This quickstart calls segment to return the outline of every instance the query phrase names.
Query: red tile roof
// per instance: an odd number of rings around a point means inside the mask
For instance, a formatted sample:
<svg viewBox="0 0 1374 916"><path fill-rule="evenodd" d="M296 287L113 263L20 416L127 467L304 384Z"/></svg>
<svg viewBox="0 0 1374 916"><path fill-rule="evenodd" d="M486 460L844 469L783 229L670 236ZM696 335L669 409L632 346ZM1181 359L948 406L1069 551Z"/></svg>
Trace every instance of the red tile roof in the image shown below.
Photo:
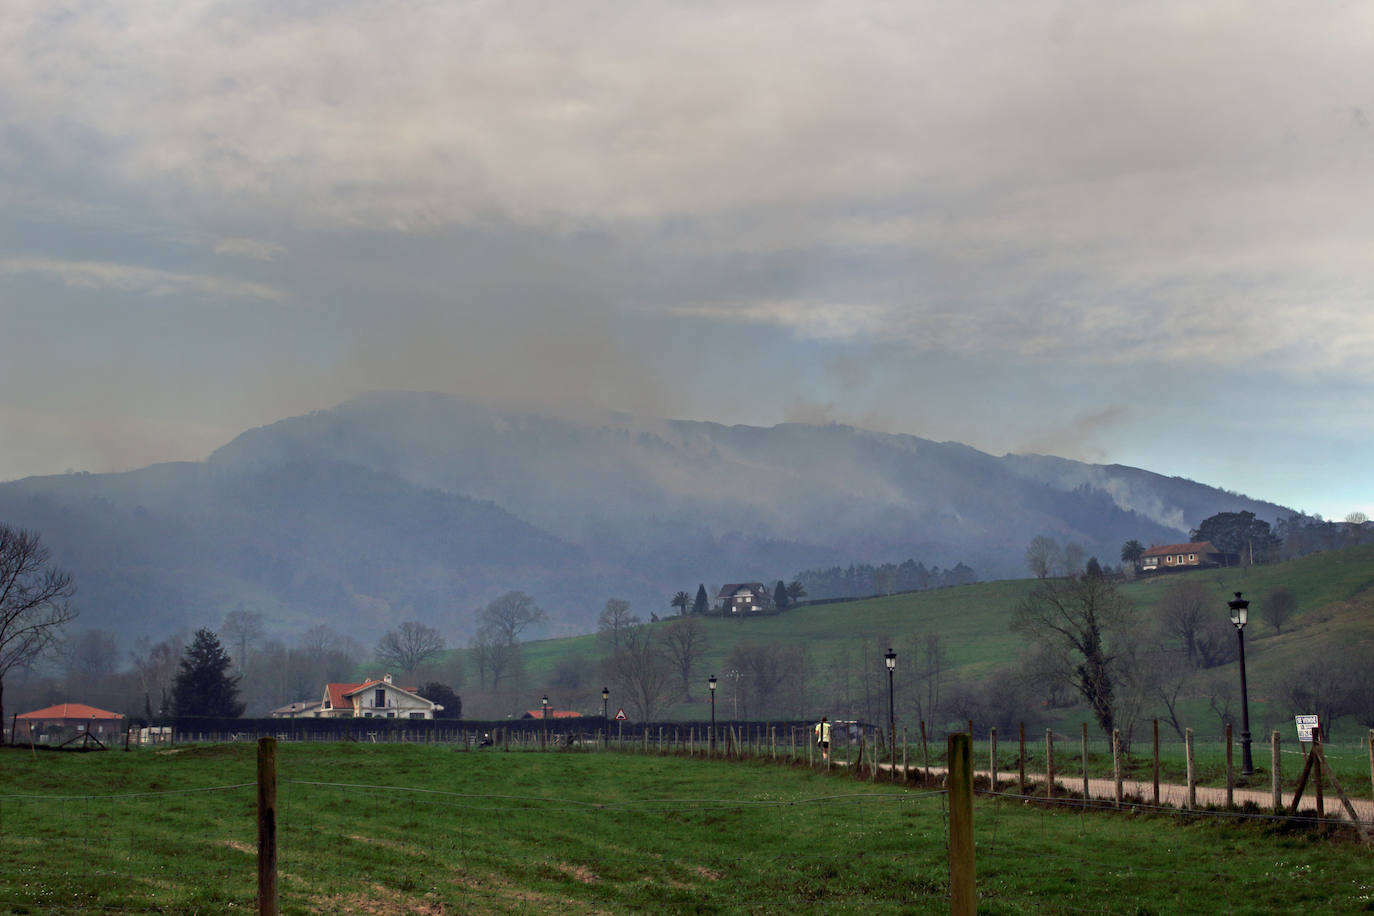
<svg viewBox="0 0 1374 916"><path fill-rule="evenodd" d="M1143 552L1142 556L1158 556L1182 554L1201 554L1218 553L1217 549L1208 541L1191 543L1154 546Z"/></svg>
<svg viewBox="0 0 1374 916"><path fill-rule="evenodd" d="M99 719L119 719L123 718L122 714L107 711L83 704L75 703L64 703L20 715L16 718L23 720L58 719L76 719L80 720Z"/></svg>
<svg viewBox="0 0 1374 916"><path fill-rule="evenodd" d="M558 710L551 708L548 711L548 718L551 719L582 717L580 712L568 710ZM537 708L525 711L525 717L529 718L540 719L544 718L543 708Z"/></svg>

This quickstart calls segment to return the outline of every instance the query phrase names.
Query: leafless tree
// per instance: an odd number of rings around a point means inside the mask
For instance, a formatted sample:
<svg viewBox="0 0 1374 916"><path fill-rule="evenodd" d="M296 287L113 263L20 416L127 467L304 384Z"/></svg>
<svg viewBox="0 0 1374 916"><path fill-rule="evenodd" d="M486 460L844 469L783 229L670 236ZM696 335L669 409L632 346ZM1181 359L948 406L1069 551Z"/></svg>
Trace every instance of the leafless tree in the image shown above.
<svg viewBox="0 0 1374 916"><path fill-rule="evenodd" d="M249 649L255 646L263 639L265 632L264 616L257 612L246 611L241 607L227 614L220 629L227 643L236 649L234 660L236 669L242 674L248 659Z"/></svg>
<svg viewBox="0 0 1374 916"><path fill-rule="evenodd" d="M632 614L630 602L621 599L609 598L598 618L598 635L607 652L614 653L620 650L626 632L642 622L637 616Z"/></svg>
<svg viewBox="0 0 1374 916"><path fill-rule="evenodd" d="M3 681L11 671L27 667L48 651L62 635L64 628L76 615L70 603L75 591L69 574L50 563L50 555L37 533L0 524L0 722L4 722L3 707Z"/></svg>
<svg viewBox="0 0 1374 916"><path fill-rule="evenodd" d="M705 625L696 616L682 616L674 619L663 631L662 642L664 655L680 677L683 701L692 700L690 687L692 672L701 655L708 649L709 641Z"/></svg>
<svg viewBox="0 0 1374 916"><path fill-rule="evenodd" d="M1234 626L1219 614L1211 614L1203 618L1195 635L1198 663L1205 668L1213 668L1237 660L1239 653L1239 643Z"/></svg>
<svg viewBox="0 0 1374 916"><path fill-rule="evenodd" d="M523 592L511 591L493 600L477 616L479 627L489 628L493 636L501 643L507 646L519 645L521 636L528 627L548 620L546 612L536 606L533 599Z"/></svg>
<svg viewBox="0 0 1374 916"><path fill-rule="evenodd" d="M139 639L129 657L147 717L160 715L169 708L171 686L178 670L182 647L189 641L189 634L182 632L155 644L145 636Z"/></svg>
<svg viewBox="0 0 1374 916"><path fill-rule="evenodd" d="M1281 586L1271 589L1260 603L1258 609L1261 617L1268 623L1274 627L1276 634L1281 633L1281 628L1291 617L1296 610L1296 600L1290 591L1286 588Z"/></svg>
<svg viewBox="0 0 1374 916"><path fill-rule="evenodd" d="M1027 548L1025 556L1027 565L1034 576L1041 579L1047 578L1049 574L1058 565L1059 547L1055 540L1045 535L1037 535L1031 542Z"/></svg>
<svg viewBox="0 0 1374 916"><path fill-rule="evenodd" d="M445 641L438 630L416 621L405 621L396 629L387 631L378 642L375 653L379 660L397 666L400 672L408 674L415 672L422 664L437 657L445 648Z"/></svg>
<svg viewBox="0 0 1374 916"><path fill-rule="evenodd" d="M1065 576L1076 576L1082 573L1084 569L1084 559L1087 553L1083 546L1075 542L1070 542L1064 545L1060 554L1060 563Z"/></svg>
<svg viewBox="0 0 1374 916"><path fill-rule="evenodd" d="M650 722L665 700L674 673L655 641L653 630L646 624L632 624L621 632L620 648L604 661L604 673L608 683L617 696L622 696L641 722Z"/></svg>
<svg viewBox="0 0 1374 916"><path fill-rule="evenodd" d="M1155 607L1155 616L1161 631L1167 636L1178 638L1184 645L1188 660L1198 663L1198 641L1205 628L1208 618L1217 616L1216 601L1205 587L1197 582L1173 582L1166 590Z"/></svg>

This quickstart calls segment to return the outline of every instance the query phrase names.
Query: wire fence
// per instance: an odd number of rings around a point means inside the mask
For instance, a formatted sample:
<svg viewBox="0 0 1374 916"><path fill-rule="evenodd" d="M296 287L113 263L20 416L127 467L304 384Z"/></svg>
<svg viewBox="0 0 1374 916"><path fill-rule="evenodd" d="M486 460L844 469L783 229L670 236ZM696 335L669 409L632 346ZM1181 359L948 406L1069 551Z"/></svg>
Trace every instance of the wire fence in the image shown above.
<svg viewBox="0 0 1374 916"><path fill-rule="evenodd" d="M774 912L819 906L827 911L940 912L948 910L948 809L941 768L922 769L918 760L889 760L892 746L858 731L853 742L836 740L830 769L857 783L900 783L896 789L838 781L830 792L799 797L674 797L672 792L606 802L584 791L518 794L411 782L399 771L383 782L338 772L281 780L279 818L284 912L406 913L635 910L661 898L663 911L693 912L703 883L737 886L737 899L710 899L705 911ZM1159 829L1128 832L1102 809L1119 810L1116 801L1069 797L1073 780L1062 776L1061 798L1002 788L983 792L975 822L979 896L989 912L1196 912L1196 887L1209 884L1212 913L1272 912L1275 881L1304 889L1294 898L1313 911L1354 911L1374 905L1374 879L1321 873L1321 866L1286 858L1293 831L1331 830L1331 821L1246 810L1191 810L1127 800L1128 813L1178 826L1257 824L1277 837L1269 868L1238 867L1228 843L1207 854L1171 852ZM5 782L0 798L0 848L8 862L0 882L0 909L10 912L252 912L255 906L256 782L161 788L156 779L144 790L82 795ZM611 742L606 735L515 742L509 755L494 741L485 748L511 768L605 747L644 757L692 756L826 768L811 741L780 741L771 730L710 736L686 731L676 743L666 730L628 742ZM465 778L461 756L440 761L459 783ZM593 889L585 899L557 889L568 881ZM95 768L105 754L67 755ZM484 745L465 742L444 750L482 751Z"/></svg>

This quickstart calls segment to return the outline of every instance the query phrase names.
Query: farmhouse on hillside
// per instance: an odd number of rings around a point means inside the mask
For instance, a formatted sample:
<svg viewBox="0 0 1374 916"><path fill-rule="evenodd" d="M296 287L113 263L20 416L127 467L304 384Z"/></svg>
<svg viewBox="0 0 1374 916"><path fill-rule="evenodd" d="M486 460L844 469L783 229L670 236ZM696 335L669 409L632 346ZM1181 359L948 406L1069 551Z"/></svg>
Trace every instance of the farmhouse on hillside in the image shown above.
<svg viewBox="0 0 1374 916"><path fill-rule="evenodd" d="M1146 573L1175 570L1218 567L1232 564L1233 555L1218 551L1210 541L1181 544L1152 546L1141 554L1140 566L1141 572Z"/></svg>
<svg viewBox="0 0 1374 916"><path fill-rule="evenodd" d="M325 693L319 709L309 711L306 715L328 718L378 718L433 719L443 706L420 696L417 687L401 687L394 684L391 675L387 674L381 680L373 679L357 684L334 683L326 685Z"/></svg>
<svg viewBox="0 0 1374 916"><path fill-rule="evenodd" d="M727 613L734 614L757 612L767 608L770 595L769 591L761 582L726 584L719 591L717 596Z"/></svg>
<svg viewBox="0 0 1374 916"><path fill-rule="evenodd" d="M121 732L122 715L79 703L64 703L19 715L15 719L13 740L17 743L58 743L72 737L87 733L101 740L116 737Z"/></svg>

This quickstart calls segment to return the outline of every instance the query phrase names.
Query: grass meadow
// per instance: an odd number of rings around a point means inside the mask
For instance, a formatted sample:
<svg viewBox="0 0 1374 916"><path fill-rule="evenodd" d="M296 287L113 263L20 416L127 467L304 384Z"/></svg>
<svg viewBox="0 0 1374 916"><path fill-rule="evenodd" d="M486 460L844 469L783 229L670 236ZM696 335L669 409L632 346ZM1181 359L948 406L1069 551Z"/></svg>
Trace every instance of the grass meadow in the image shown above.
<svg viewBox="0 0 1374 916"><path fill-rule="evenodd" d="M279 899L286 914L625 913L947 913L946 802L944 793L772 762L578 751L464 751L436 745L280 744L278 752ZM82 754L6 749L0 755L0 913L253 913L256 877L255 746L246 743ZM981 913L1341 913L1374 911L1374 850L1345 838L1256 817L1098 812L981 798L974 809Z"/></svg>

